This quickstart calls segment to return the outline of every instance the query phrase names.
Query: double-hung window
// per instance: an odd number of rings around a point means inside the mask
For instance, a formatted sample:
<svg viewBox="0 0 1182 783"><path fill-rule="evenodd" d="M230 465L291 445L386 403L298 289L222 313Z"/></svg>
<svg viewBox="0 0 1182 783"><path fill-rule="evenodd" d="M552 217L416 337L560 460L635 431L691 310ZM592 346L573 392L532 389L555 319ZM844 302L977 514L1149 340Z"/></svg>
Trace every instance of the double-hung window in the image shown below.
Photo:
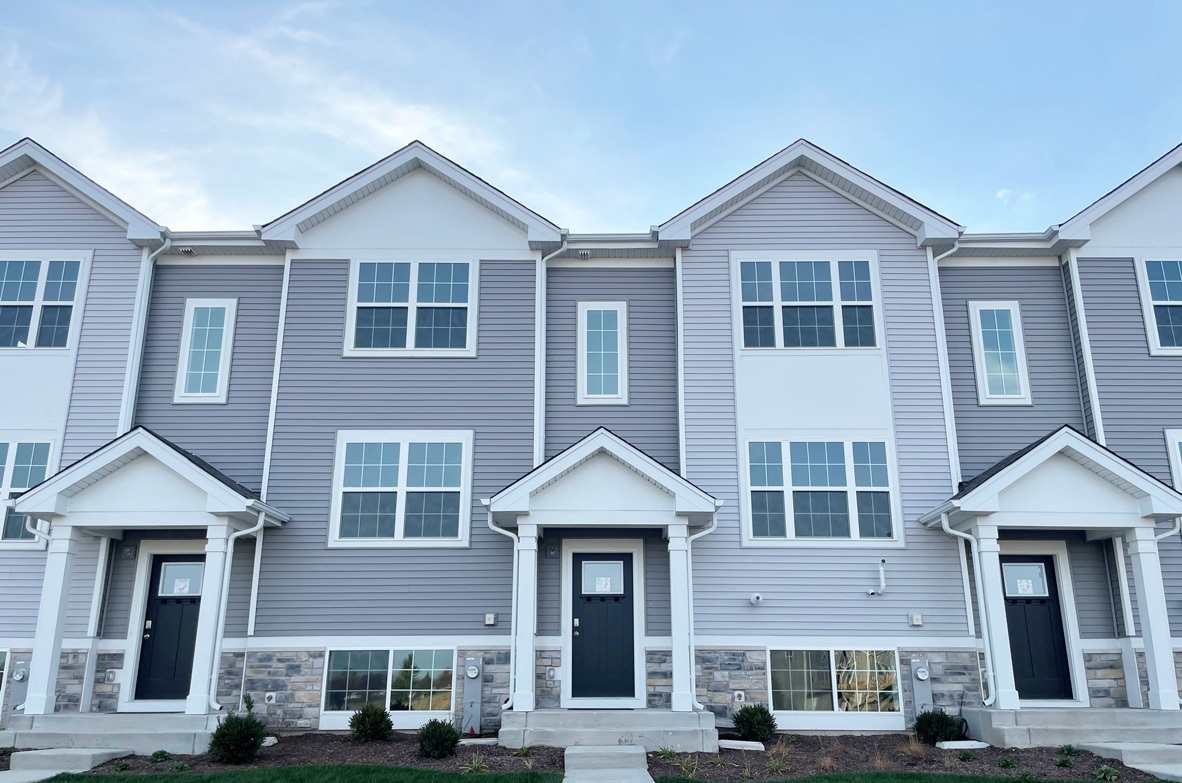
<svg viewBox="0 0 1182 783"><path fill-rule="evenodd" d="M477 264L466 262L375 261L353 261L349 312L347 320L345 354L349 356L475 356L475 335L474 290Z"/></svg>
<svg viewBox="0 0 1182 783"><path fill-rule="evenodd" d="M878 344L875 298L871 260L859 258L826 259L822 253L818 258L791 260L753 258L739 260L739 270L742 346L748 348L875 348Z"/></svg>
<svg viewBox="0 0 1182 783"><path fill-rule="evenodd" d="M969 309L979 405L1029 405L1032 401L1027 365L1019 302L984 302L969 302Z"/></svg>
<svg viewBox="0 0 1182 783"><path fill-rule="evenodd" d="M7 499L24 490L41 483L47 475L51 449L51 445L46 442L0 442L0 498ZM0 543L16 543L33 544L38 541L26 525L27 517L16 513L10 508L5 510L0 531Z"/></svg>
<svg viewBox="0 0 1182 783"><path fill-rule="evenodd" d="M32 259L28 260L0 260L0 348L65 348L69 346L74 313L82 264L81 260Z"/></svg>
<svg viewBox="0 0 1182 783"><path fill-rule="evenodd" d="M897 656L896 650L809 649L773 650L769 653L769 668L771 683L772 709L778 712L825 712L900 713L901 708Z"/></svg>
<svg viewBox="0 0 1182 783"><path fill-rule="evenodd" d="M577 316L578 342L576 403L582 405L624 405L628 403L628 373L627 302L579 302Z"/></svg>
<svg viewBox="0 0 1182 783"><path fill-rule="evenodd" d="M1141 285L1141 291L1151 354L1182 354L1182 260L1147 260L1138 262L1138 278Z"/></svg>
<svg viewBox="0 0 1182 783"><path fill-rule="evenodd" d="M446 718L453 710L454 663L456 655L455 648L428 649L329 650L327 659L321 728L344 729L354 711L371 704L389 711L396 728L417 728L430 718Z"/></svg>
<svg viewBox="0 0 1182 783"><path fill-rule="evenodd" d="M470 517L473 435L471 431L338 431L333 499L329 546L345 547L426 546L461 546L467 543Z"/></svg>
<svg viewBox="0 0 1182 783"><path fill-rule="evenodd" d="M177 379L173 402L182 403L225 403L227 399L236 315L237 299L187 299L181 337Z"/></svg>
<svg viewBox="0 0 1182 783"><path fill-rule="evenodd" d="M888 446L884 441L794 441L752 441L747 444L750 497L749 538L754 541L815 540L890 540L897 537Z"/></svg>

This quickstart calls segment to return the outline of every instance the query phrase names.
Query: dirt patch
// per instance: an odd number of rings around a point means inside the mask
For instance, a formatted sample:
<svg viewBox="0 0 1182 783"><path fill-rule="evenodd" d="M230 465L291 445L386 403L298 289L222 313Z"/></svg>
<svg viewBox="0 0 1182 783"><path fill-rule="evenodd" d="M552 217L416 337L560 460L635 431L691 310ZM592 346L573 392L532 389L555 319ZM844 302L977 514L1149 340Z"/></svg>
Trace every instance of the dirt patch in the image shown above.
<svg viewBox="0 0 1182 783"><path fill-rule="evenodd" d="M16 749L12 748L0 748L0 772L10 770L10 762L11 754Z"/></svg>
<svg viewBox="0 0 1182 783"><path fill-rule="evenodd" d="M103 774L155 773L166 772L175 762L185 762L193 772L208 773L244 769L295 766L356 765L381 765L457 772L479 755L491 772L520 772L531 768L536 771L561 771L563 767L563 749L537 747L529 757L514 756L512 750L494 745L461 746L454 757L438 760L421 757L415 733L396 733L391 741L362 744L355 743L348 735L324 733L310 733L281 737L276 745L262 748L254 762L244 765L230 765L214 762L205 754L192 756L174 755L168 761L152 762L148 756L136 756L125 759L131 768L124 770L112 769L118 762L109 762L96 768L92 773Z"/></svg>
<svg viewBox="0 0 1182 783"><path fill-rule="evenodd" d="M1107 765L1118 770L1120 783L1155 781L1153 776L1124 766L1118 762L1082 752L1072 758L1072 767L1060 767L1055 764L1062 756L1057 748L1009 749L988 748L971 750L971 760L961 761L959 751L912 744L908 734L863 735L814 735L784 734L768 746L770 752L724 750L717 754L677 754L671 759L664 759L654 752L649 754L649 772L656 779L666 776L724 783L791 779L830 773L868 772L917 772L1012 777L1031 772L1039 780L1092 781L1099 767ZM1016 767L998 767L998 761L1004 757L1014 760Z"/></svg>

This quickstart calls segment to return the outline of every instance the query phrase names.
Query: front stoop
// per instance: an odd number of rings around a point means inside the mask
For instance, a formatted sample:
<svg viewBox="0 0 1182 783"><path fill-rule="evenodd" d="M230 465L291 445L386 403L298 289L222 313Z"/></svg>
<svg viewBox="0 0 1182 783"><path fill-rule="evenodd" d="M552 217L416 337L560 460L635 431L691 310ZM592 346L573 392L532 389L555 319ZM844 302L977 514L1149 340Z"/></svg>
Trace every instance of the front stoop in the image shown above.
<svg viewBox="0 0 1182 783"><path fill-rule="evenodd" d="M555 747L590 746L606 747L635 746L647 751L668 747L681 752L718 752L718 734L713 713L639 709L635 710L536 710L527 712L507 711L503 713L498 742L503 746L513 748L532 745Z"/></svg>
<svg viewBox="0 0 1182 783"><path fill-rule="evenodd" d="M12 716L7 734L11 736L10 746L34 749L59 749L122 750L139 755L146 755L160 749L176 754L192 755L205 752L219 716L148 713L60 713L55 715Z"/></svg>
<svg viewBox="0 0 1182 783"><path fill-rule="evenodd" d="M564 756L564 783L653 783L653 778L649 775L646 751L638 746L620 746L573 746L566 749Z"/></svg>
<svg viewBox="0 0 1182 783"><path fill-rule="evenodd" d="M1083 744L1083 749L1105 758L1117 760L1128 766L1145 772L1163 780L1174 781L1182 781L1182 746L1178 745L1143 742L1104 742Z"/></svg>
<svg viewBox="0 0 1182 783"><path fill-rule="evenodd" d="M41 750L21 751L12 754L10 762L10 769L18 771L51 770L58 772L84 772L113 759L132 755L131 750L119 749L62 748Z"/></svg>
<svg viewBox="0 0 1182 783"><path fill-rule="evenodd" d="M1123 708L1032 708L1017 710L1002 710L982 708L965 708L961 713L967 723L969 736L999 747L1025 748L1034 747L1056 747L1066 744L1083 745L1093 743L1154 743L1169 744L1182 738L1182 711L1170 711Z"/></svg>

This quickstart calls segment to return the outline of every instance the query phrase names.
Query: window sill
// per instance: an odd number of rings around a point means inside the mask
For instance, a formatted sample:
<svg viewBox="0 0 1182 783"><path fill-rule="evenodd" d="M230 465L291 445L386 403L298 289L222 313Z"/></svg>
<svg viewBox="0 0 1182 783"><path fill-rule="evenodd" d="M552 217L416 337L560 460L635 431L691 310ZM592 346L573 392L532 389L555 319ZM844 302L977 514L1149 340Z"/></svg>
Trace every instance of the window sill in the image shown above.
<svg viewBox="0 0 1182 783"><path fill-rule="evenodd" d="M901 548L905 545L901 537L874 539L822 538L800 538L768 539L745 536L742 542L742 547L759 548L859 548L863 549L880 548Z"/></svg>
<svg viewBox="0 0 1182 783"><path fill-rule="evenodd" d="M343 358L477 358L477 349L361 349L345 347L342 353Z"/></svg>
<svg viewBox="0 0 1182 783"><path fill-rule="evenodd" d="M330 539L326 546L330 549L418 549L433 548L442 549L469 548L469 542L466 537L459 539L360 539L356 540L342 539Z"/></svg>
<svg viewBox="0 0 1182 783"><path fill-rule="evenodd" d="M630 405L629 400L626 398L594 398L576 399L576 407L594 407L609 406L622 407Z"/></svg>
<svg viewBox="0 0 1182 783"><path fill-rule="evenodd" d="M185 395L178 395L173 397L173 404L192 404L215 405L223 405L229 403L226 395L206 397Z"/></svg>
<svg viewBox="0 0 1182 783"><path fill-rule="evenodd" d="M1030 397L1000 398L987 398L978 397L978 406L985 407L995 407L999 406L1006 407L1033 407L1033 402Z"/></svg>
<svg viewBox="0 0 1182 783"><path fill-rule="evenodd" d="M71 345L51 347L45 346L27 346L23 347L17 346L12 346L0 347L0 353L14 353L18 352L25 353L30 352L37 353L41 352L52 353L68 353L71 349Z"/></svg>
<svg viewBox="0 0 1182 783"><path fill-rule="evenodd" d="M0 550L35 551L45 550L47 543L40 539L0 539Z"/></svg>

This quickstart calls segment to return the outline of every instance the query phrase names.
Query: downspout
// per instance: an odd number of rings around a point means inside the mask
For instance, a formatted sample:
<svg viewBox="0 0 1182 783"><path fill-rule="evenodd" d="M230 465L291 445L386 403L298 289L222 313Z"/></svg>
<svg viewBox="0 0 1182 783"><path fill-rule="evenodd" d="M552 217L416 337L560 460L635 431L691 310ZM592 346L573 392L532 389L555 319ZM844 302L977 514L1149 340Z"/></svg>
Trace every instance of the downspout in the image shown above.
<svg viewBox="0 0 1182 783"><path fill-rule="evenodd" d="M1170 536L1178 533L1182 528L1182 517L1177 517L1174 521L1173 527L1165 533L1155 536L1155 541L1160 541Z"/></svg>
<svg viewBox="0 0 1182 783"><path fill-rule="evenodd" d="M553 252L542 257L537 272L535 315L536 342L535 373L535 426L538 431L534 433L534 467L539 466L545 459L546 374L547 328L547 293L548 285L547 262L566 251L568 247L567 236L564 232L560 247Z"/></svg>
<svg viewBox="0 0 1182 783"><path fill-rule="evenodd" d="M490 530L501 534L511 539L513 543L512 571L510 635L509 658L509 698L502 706L502 710L512 709L515 690L515 640L517 624L518 600L518 560L517 551L519 538L516 534L498 526L493 522L489 501L481 500L487 510L487 523Z"/></svg>
<svg viewBox="0 0 1182 783"><path fill-rule="evenodd" d="M125 391L126 399L122 402L118 427L118 433L123 434L131 429L134 418L142 367L143 348L149 311L155 260L172 246L172 239L165 230L163 244L148 255L142 264L136 294L137 311L133 314L134 326L125 380Z"/></svg>
<svg viewBox="0 0 1182 783"><path fill-rule="evenodd" d="M988 631L988 623L984 604L985 596L983 588L981 569L977 541L972 535L952 529L949 524L947 511L940 514L941 529L951 536L968 541L974 570L974 580L976 587L978 620L981 627L983 647L985 659L985 669L983 679L988 683L988 696L982 699L983 706L990 706L995 701L996 684L992 662L991 641Z"/></svg>
<svg viewBox="0 0 1182 783"><path fill-rule="evenodd" d="M220 669L220 659L224 638L225 621L228 608L228 598L233 562L235 543L238 538L259 532L265 524L266 514L260 508L255 526L231 534L228 539L226 558L223 571L222 588L216 628L212 670L208 696L209 705L216 711L222 711L222 706L217 700L217 687Z"/></svg>
<svg viewBox="0 0 1182 783"><path fill-rule="evenodd" d="M712 514L710 525L705 529L687 537L687 592L689 607L689 630L691 690L692 706L698 710L704 710L705 706L699 702L696 697L697 688L696 665L696 648L693 574L692 545L694 541L711 533L718 527L716 517Z"/></svg>

